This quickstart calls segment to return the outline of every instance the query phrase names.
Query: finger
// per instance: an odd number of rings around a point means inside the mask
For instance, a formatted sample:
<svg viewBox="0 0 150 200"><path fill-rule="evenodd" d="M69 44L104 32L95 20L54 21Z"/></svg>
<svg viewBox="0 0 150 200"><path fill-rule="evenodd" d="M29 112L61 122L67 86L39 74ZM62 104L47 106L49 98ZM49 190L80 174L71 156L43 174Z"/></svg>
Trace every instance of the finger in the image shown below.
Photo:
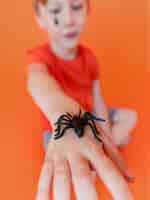
<svg viewBox="0 0 150 200"><path fill-rule="evenodd" d="M134 179L134 177L129 170L127 165L121 154L115 145L112 142L110 137L109 139L109 136L102 131L101 133L101 137L103 141L104 145L104 149L107 154L110 158L116 165L119 169L122 174L126 179L128 181L133 181Z"/></svg>
<svg viewBox="0 0 150 200"><path fill-rule="evenodd" d="M92 163L88 162L91 173L93 182L95 182L96 178L97 175L95 170L91 164Z"/></svg>
<svg viewBox="0 0 150 200"><path fill-rule="evenodd" d="M91 149L90 153L88 155L88 159L90 160L94 167L98 175L102 180L108 189L111 193L114 199L119 200L123 200L121 199L128 200L133 200L132 194L131 193L125 180L118 170L115 166L113 162L104 154L104 151L102 154L102 151L94 150Z"/></svg>
<svg viewBox="0 0 150 200"><path fill-rule="evenodd" d="M54 199L57 200L70 200L71 192L71 179L69 166L67 160L61 156L56 156L54 159L54 182L53 186L54 190Z"/></svg>
<svg viewBox="0 0 150 200"><path fill-rule="evenodd" d="M91 173L93 182L95 182L96 178L96 174L97 175L95 170L91 170Z"/></svg>
<svg viewBox="0 0 150 200"><path fill-rule="evenodd" d="M49 200L50 187L51 181L52 183L52 178L53 170L52 161L45 161L42 167L41 172L39 179L37 191L36 198L36 200Z"/></svg>
<svg viewBox="0 0 150 200"><path fill-rule="evenodd" d="M70 165L72 176L72 180L74 187L76 195L78 200L84 200L82 199L91 200L98 200L97 194L96 191L94 182L92 176L92 172L90 169L88 161L85 160L81 155L77 154L75 155L71 155L68 159ZM88 189L88 193L87 191Z"/></svg>

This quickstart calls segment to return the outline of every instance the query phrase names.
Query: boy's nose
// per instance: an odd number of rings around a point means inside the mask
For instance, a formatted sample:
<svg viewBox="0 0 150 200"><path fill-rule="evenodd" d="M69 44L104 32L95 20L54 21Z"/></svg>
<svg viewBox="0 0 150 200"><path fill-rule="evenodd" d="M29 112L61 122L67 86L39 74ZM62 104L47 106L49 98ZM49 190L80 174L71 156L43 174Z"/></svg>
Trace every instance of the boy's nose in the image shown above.
<svg viewBox="0 0 150 200"><path fill-rule="evenodd" d="M73 26L74 24L74 20L72 12L69 10L67 10L64 15L64 26L67 26L65 27L69 26Z"/></svg>

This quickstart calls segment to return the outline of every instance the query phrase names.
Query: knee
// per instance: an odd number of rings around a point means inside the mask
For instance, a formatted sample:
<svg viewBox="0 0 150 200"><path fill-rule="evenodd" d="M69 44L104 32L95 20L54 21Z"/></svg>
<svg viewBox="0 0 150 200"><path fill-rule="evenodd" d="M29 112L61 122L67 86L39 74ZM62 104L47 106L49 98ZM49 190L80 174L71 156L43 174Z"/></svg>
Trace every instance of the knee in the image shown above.
<svg viewBox="0 0 150 200"><path fill-rule="evenodd" d="M136 111L132 110L129 112L129 124L130 122L132 126L135 127L137 123L138 119L138 115Z"/></svg>
<svg viewBox="0 0 150 200"><path fill-rule="evenodd" d="M129 122L133 123L131 124L136 124L138 119L138 116L136 111L134 110L127 110L126 113L126 117L128 118Z"/></svg>
<svg viewBox="0 0 150 200"><path fill-rule="evenodd" d="M137 123L138 119L138 115L136 111L131 109L119 109L121 110L117 110L116 115L113 117L115 117L115 121L118 122L123 122L129 125L132 125L134 127Z"/></svg>

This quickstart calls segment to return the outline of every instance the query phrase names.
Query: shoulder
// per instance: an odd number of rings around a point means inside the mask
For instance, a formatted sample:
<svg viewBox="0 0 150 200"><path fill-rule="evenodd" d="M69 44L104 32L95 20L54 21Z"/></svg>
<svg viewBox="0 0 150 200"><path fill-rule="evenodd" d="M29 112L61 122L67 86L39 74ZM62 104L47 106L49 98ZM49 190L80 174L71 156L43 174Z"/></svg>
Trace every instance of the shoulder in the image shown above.
<svg viewBox="0 0 150 200"><path fill-rule="evenodd" d="M95 50L93 50L90 48L84 45L82 45L81 48L83 49L87 65L88 69L89 72L92 80L96 80L99 79L100 68L99 61L94 51Z"/></svg>
<svg viewBox="0 0 150 200"><path fill-rule="evenodd" d="M30 64L34 62L38 62L46 64L48 64L50 61L51 60L50 57L52 57L49 50L48 45L48 43L46 42L42 43L41 43L27 49L26 50L25 54L26 58L27 64Z"/></svg>
<svg viewBox="0 0 150 200"><path fill-rule="evenodd" d="M43 52L47 50L47 43L46 42L44 43L40 43L28 48L27 50L26 48L26 54L34 53L38 53Z"/></svg>
<svg viewBox="0 0 150 200"><path fill-rule="evenodd" d="M86 56L90 59L96 59L96 55L93 49L84 44L80 44L80 47Z"/></svg>

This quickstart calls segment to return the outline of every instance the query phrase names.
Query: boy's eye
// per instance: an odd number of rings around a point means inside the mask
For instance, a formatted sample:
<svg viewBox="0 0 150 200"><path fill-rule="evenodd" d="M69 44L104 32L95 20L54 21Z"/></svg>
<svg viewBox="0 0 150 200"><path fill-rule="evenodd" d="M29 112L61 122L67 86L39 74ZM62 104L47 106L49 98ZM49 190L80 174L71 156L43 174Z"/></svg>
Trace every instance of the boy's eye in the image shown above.
<svg viewBox="0 0 150 200"><path fill-rule="evenodd" d="M60 11L60 9L58 8L54 9L50 9L49 11L54 14L58 14Z"/></svg>
<svg viewBox="0 0 150 200"><path fill-rule="evenodd" d="M83 5L81 4L79 5L74 5L73 4L72 9L77 10L79 10L83 8Z"/></svg>
<svg viewBox="0 0 150 200"><path fill-rule="evenodd" d="M50 12L54 14L56 14L60 13L61 9L59 8L55 8L53 9L49 9ZM79 10L83 8L83 5L81 4L77 5L73 5L72 8L74 10Z"/></svg>

